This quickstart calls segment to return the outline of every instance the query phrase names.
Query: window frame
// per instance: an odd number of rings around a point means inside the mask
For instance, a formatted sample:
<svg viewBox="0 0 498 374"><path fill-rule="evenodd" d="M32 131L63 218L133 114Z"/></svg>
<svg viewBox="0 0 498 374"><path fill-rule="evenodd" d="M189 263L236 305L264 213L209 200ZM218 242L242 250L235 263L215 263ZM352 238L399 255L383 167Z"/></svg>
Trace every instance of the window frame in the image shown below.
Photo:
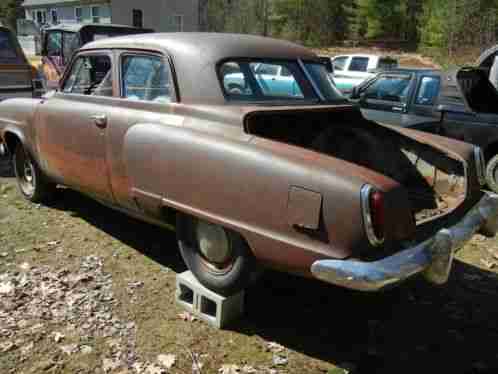
<svg viewBox="0 0 498 374"><path fill-rule="evenodd" d="M83 7L81 6L75 6L74 9L74 14L76 23L82 23L83 21ZM80 16L78 17L77 11L80 10L81 12Z"/></svg>
<svg viewBox="0 0 498 374"><path fill-rule="evenodd" d="M52 23L53 24L58 24L59 22L58 14L58 10L57 8L54 8L50 9L50 15ZM55 14L55 18L54 16Z"/></svg>
<svg viewBox="0 0 498 374"><path fill-rule="evenodd" d="M132 10L132 21L133 27L142 28L144 27L144 13L142 9L134 8ZM138 27L135 22L136 18L135 18L136 16L139 17L140 21L140 25Z"/></svg>
<svg viewBox="0 0 498 374"><path fill-rule="evenodd" d="M92 23L96 24L100 24L102 16L101 15L101 11L102 7L99 5L94 5L90 6L90 14L92 22ZM97 16L94 15L94 9L98 9L99 11L99 15ZM98 20L95 20L96 19Z"/></svg>
<svg viewBox="0 0 498 374"><path fill-rule="evenodd" d="M91 50L87 51L83 51L75 54L74 55L71 62L65 70L57 91L58 95L70 95L70 97L88 98L97 99L115 99L116 97L115 81L116 77L115 60L114 55L111 50ZM94 56L98 56L106 56L110 58L111 64L111 71L113 82L113 92L112 96L106 96L88 95L76 93L68 92L64 92L63 88L69 78L77 60L81 57Z"/></svg>
<svg viewBox="0 0 498 374"><path fill-rule="evenodd" d="M122 50L118 51L117 66L118 91L115 97L121 101L129 103L137 103L163 106L169 104L165 103L160 103L149 101L133 101L123 97L124 92L123 65L124 59L129 56L136 57L159 57L164 62L164 66L170 75L171 87L171 94L170 103L176 103L180 102L180 98L175 71L170 56L164 54L156 51L132 50Z"/></svg>
<svg viewBox="0 0 498 374"><path fill-rule="evenodd" d="M439 93L441 89L441 82L442 80L440 76L434 75L426 74L419 77L415 93L413 96L413 105L424 107L433 107L436 105L439 95ZM422 84L424 78L430 78L435 79L439 81L439 90L437 95L435 96L434 101L432 104L423 104L418 102L418 97Z"/></svg>
<svg viewBox="0 0 498 374"><path fill-rule="evenodd" d="M174 21L174 24L175 28L174 32L183 32L184 30L184 15L182 14L173 14L172 17ZM177 19L180 19L180 26L178 29L177 25L178 27Z"/></svg>

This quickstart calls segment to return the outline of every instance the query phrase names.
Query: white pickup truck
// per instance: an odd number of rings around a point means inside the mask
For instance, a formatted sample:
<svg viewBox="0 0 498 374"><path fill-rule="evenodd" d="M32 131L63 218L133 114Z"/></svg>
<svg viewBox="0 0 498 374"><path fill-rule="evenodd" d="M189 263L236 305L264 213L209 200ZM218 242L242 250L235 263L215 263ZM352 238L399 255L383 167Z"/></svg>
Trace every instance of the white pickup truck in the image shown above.
<svg viewBox="0 0 498 374"><path fill-rule="evenodd" d="M393 69L398 67L398 62L397 60L387 56L372 55L364 54L356 54L352 55L342 55L331 58L334 70L334 81L337 87L342 93L347 95L351 94L353 88L369 78L373 77L377 71Z"/></svg>

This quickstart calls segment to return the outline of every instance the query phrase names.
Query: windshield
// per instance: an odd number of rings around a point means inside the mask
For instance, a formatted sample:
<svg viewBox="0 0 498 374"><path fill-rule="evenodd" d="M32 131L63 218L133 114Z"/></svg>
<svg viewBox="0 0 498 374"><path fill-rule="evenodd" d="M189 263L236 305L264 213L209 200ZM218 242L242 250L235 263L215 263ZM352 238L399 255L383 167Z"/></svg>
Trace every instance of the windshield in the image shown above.
<svg viewBox="0 0 498 374"><path fill-rule="evenodd" d="M233 101L260 102L282 102L287 104L291 102L311 102L315 103L321 100L315 88L317 88L326 102L345 101L344 97L338 92L328 71L323 64L316 62L306 62L302 65L306 68L306 73L297 61L236 60L232 60L222 63L219 69L219 75L221 80L222 88L227 99Z"/></svg>
<svg viewBox="0 0 498 374"><path fill-rule="evenodd" d="M0 63L5 63L5 64L22 62L22 57L18 54L17 45L13 41L9 32L0 30Z"/></svg>

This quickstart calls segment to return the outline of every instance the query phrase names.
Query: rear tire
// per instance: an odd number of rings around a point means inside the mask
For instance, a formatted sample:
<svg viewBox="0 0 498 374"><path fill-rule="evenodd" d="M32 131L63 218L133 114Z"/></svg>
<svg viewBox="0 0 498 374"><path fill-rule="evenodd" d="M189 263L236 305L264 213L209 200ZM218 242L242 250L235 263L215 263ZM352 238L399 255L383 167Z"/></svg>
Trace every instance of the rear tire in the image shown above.
<svg viewBox="0 0 498 374"><path fill-rule="evenodd" d="M15 149L13 160L13 166L17 182L18 188L23 197L34 203L40 203L48 201L53 195L57 186L52 183L45 177L33 158L31 156L28 151L24 148L22 144L18 144Z"/></svg>
<svg viewBox="0 0 498 374"><path fill-rule="evenodd" d="M486 181L488 186L493 192L498 193L498 155L496 155L490 159L487 165L486 170Z"/></svg>
<svg viewBox="0 0 498 374"><path fill-rule="evenodd" d="M258 267L249 247L243 238L239 235L218 225L190 217L180 216L177 223L177 237L181 254L187 266L202 285L219 294L227 296L240 292L250 284L258 273Z"/></svg>

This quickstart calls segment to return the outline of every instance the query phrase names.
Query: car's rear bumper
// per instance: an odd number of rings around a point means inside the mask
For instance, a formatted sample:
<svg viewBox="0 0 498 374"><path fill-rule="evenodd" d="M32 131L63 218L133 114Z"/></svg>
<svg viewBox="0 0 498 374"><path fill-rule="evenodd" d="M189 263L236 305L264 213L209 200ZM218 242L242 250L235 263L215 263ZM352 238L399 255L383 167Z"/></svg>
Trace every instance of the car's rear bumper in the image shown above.
<svg viewBox="0 0 498 374"><path fill-rule="evenodd" d="M449 228L441 230L434 236L418 245L404 250L394 255L375 262L365 262L349 260L321 260L314 263L310 269L314 277L329 283L356 290L365 291L377 291L401 282L416 274L422 273L427 280L435 284L443 284L447 282L450 272L455 252L464 246L477 231L487 236L494 236L498 230L498 194L486 194L465 216L460 222Z"/></svg>

